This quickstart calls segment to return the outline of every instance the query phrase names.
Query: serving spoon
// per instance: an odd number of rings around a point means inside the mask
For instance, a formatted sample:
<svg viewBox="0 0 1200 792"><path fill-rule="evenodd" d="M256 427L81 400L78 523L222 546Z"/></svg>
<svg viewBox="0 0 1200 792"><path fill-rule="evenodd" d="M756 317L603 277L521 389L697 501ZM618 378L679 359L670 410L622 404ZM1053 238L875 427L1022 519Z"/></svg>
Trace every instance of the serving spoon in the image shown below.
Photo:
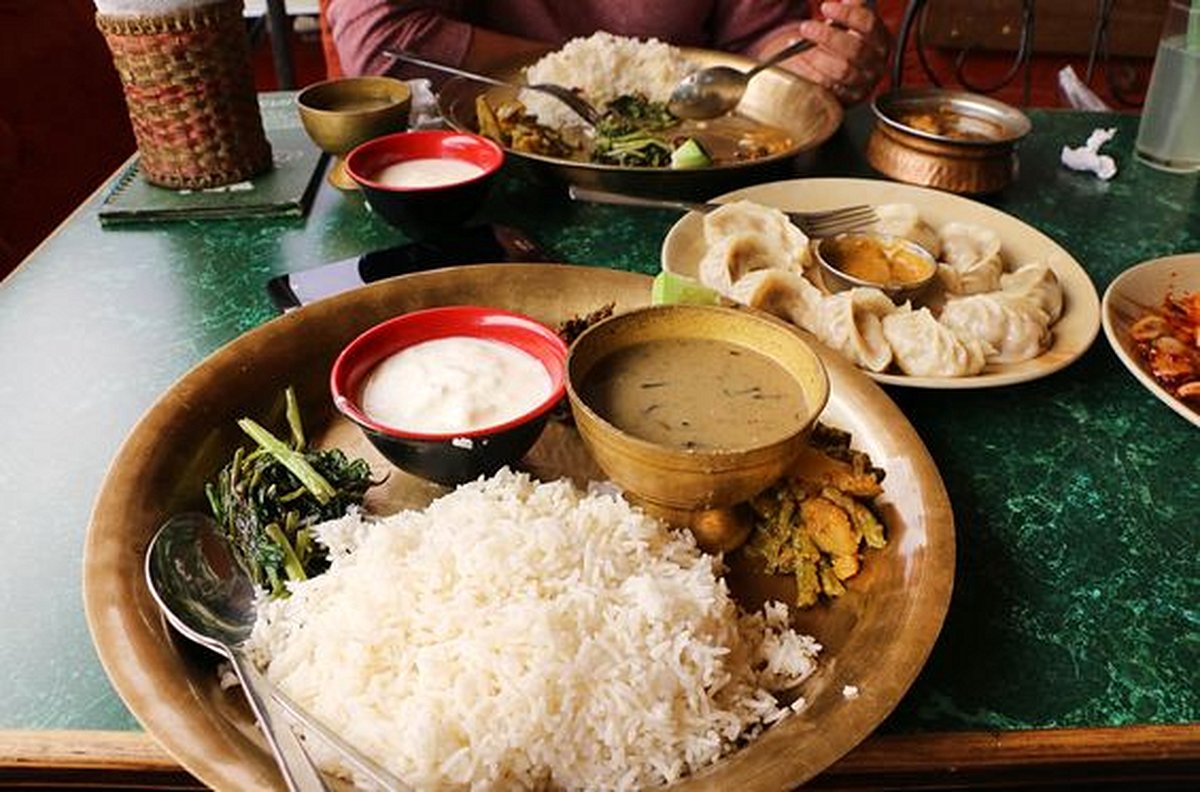
<svg viewBox="0 0 1200 792"><path fill-rule="evenodd" d="M514 83L416 56L402 50L390 49L383 53L395 59L415 65L451 74L487 84L496 86L536 91L552 96L565 104L591 126L595 126L603 114L581 96L567 87L551 83L524 84Z"/></svg>
<svg viewBox="0 0 1200 792"><path fill-rule="evenodd" d="M668 103L668 110L678 118L699 120L712 118L729 113L738 105L751 79L760 72L815 46L815 41L801 39L776 53L767 60L746 71L720 65L700 69L684 77L672 91Z"/></svg>
<svg viewBox="0 0 1200 792"><path fill-rule="evenodd" d="M184 636L229 659L254 714L262 726L288 788L296 792L329 789L292 727L278 716L281 710L335 748L354 768L388 790L406 789L402 781L339 737L296 704L259 672L243 650L256 618L256 586L235 559L227 539L213 518L198 512L184 512L167 520L151 541L145 560L145 574L152 594L169 623Z"/></svg>

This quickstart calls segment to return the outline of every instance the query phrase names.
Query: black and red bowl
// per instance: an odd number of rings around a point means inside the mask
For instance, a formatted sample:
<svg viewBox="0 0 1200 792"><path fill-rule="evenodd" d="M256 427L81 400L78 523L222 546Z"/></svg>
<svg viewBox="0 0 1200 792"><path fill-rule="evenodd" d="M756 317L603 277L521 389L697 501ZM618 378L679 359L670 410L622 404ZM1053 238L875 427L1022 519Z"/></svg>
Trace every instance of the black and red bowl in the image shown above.
<svg viewBox="0 0 1200 792"><path fill-rule="evenodd" d="M504 150L494 142L483 136L449 130L421 130L394 133L369 140L355 147L346 157L346 171L363 192L371 208L385 220L411 237L420 237L462 226L476 214L484 203L497 173L504 162ZM456 160L476 166L481 170L478 174L460 181L432 186L400 186L379 181L379 174L390 166L406 161L426 159Z"/></svg>
<svg viewBox="0 0 1200 792"><path fill-rule="evenodd" d="M488 307L460 305L425 309L403 314L369 328L348 344L339 355L332 368L330 382L334 404L339 411L362 429L369 440L390 462L406 472L445 485L455 485L491 475L505 466L515 466L537 441L553 408L565 397L567 345L552 329L523 314ZM405 430L373 420L361 407L361 393L371 371L388 357L418 343L455 336L467 336L507 344L533 356L543 365L551 380L551 393L533 408L512 419L496 425L455 432L432 434Z"/></svg>

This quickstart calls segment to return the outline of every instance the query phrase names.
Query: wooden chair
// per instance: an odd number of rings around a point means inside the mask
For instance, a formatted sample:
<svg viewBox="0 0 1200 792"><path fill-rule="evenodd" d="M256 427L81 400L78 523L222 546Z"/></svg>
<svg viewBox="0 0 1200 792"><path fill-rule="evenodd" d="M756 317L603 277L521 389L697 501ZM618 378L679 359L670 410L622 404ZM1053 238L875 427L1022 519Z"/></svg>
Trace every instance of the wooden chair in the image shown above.
<svg viewBox="0 0 1200 792"><path fill-rule="evenodd" d="M1024 106L1064 103L1056 90L1059 70L1068 65L1082 73L1081 81L1114 105L1134 108L1140 104L1159 36L1167 0L1129 0L1119 5L1113 0L1055 0L1039 3L1034 0L909 0L898 27L891 76L893 87L916 81L939 85L954 84L978 93L1008 94L1000 97Z"/></svg>
<svg viewBox="0 0 1200 792"><path fill-rule="evenodd" d="M327 14L327 8L334 0L319 0L319 20L321 44L326 66L326 75L328 79L338 78L344 75L328 23Z"/></svg>

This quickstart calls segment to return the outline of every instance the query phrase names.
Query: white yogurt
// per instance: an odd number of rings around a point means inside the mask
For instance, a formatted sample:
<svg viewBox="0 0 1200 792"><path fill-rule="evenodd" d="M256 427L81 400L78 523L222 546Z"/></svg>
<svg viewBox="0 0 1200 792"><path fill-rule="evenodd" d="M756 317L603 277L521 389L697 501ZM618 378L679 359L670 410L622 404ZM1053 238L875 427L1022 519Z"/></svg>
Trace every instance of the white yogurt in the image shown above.
<svg viewBox="0 0 1200 792"><path fill-rule="evenodd" d="M421 158L392 163L374 174L373 181L389 186L401 188L423 188L449 185L473 179L483 174L485 169L475 164L455 159L443 158Z"/></svg>
<svg viewBox="0 0 1200 792"><path fill-rule="evenodd" d="M453 336L415 344L383 360L368 375L361 396L362 410L371 418L379 423L399 429L428 434L446 434L467 432L504 423L525 413L547 399L554 392L551 378L539 360L529 353L503 343L466 336Z"/></svg>

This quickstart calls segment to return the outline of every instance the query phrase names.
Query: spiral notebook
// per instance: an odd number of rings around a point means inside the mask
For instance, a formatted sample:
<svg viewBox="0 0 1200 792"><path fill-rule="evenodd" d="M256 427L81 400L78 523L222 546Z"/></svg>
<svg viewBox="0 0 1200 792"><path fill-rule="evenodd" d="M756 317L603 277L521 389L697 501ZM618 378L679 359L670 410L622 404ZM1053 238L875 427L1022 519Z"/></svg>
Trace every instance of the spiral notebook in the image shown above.
<svg viewBox="0 0 1200 792"><path fill-rule="evenodd" d="M102 225L171 220L302 216L307 212L325 169L327 157L310 140L302 127L295 103L296 91L260 93L259 99L265 133L272 147L274 166L270 171L251 180L212 189L184 190L162 187L148 183L140 174L137 157L120 173L103 199L98 214Z"/></svg>

